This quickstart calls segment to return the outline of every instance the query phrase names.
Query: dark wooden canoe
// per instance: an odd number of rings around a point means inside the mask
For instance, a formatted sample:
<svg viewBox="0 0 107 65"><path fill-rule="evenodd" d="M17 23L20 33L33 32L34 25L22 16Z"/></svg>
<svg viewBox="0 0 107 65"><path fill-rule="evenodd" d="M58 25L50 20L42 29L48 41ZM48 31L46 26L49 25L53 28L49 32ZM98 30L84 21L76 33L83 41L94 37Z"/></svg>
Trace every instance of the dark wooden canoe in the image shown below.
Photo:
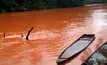
<svg viewBox="0 0 107 65"><path fill-rule="evenodd" d="M105 43L96 50L83 64L80 65L107 65L107 42Z"/></svg>
<svg viewBox="0 0 107 65"><path fill-rule="evenodd" d="M77 40L64 50L58 58L57 61L57 63L61 63L69 59L74 57L76 55L80 53L88 47L92 42L95 38L95 34L85 34L83 35L77 39Z"/></svg>

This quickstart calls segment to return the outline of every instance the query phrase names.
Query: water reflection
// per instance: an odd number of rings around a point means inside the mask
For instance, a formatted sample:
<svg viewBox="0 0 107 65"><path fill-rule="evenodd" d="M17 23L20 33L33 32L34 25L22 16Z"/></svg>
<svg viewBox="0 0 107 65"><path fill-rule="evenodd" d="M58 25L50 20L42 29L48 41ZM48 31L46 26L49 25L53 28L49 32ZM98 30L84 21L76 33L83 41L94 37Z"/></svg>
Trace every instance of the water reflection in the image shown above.
<svg viewBox="0 0 107 65"><path fill-rule="evenodd" d="M105 29L107 29L106 24L107 26L107 10L103 9L100 9L93 11L92 15L93 25L95 29L95 32L97 32L101 31Z"/></svg>
<svg viewBox="0 0 107 65"><path fill-rule="evenodd" d="M88 52L92 53L93 52L104 43L107 39L107 33L106 35L107 29L107 17L106 19L107 15L107 11L105 7L98 7L100 8L96 8L96 10L90 10L89 12L91 15L91 19L89 20L93 22L92 25L92 26L94 30L93 31L96 35L96 39L93 44L89 46L90 51ZM86 60L88 58L86 57L90 57L89 56L85 57L84 55L86 54L83 54L81 58L82 59L82 62ZM83 56L84 58L83 60L82 58ZM86 49L86 51L87 51L87 50ZM85 52L85 51L84 50L84 52ZM89 53L89 55L90 55L90 54Z"/></svg>
<svg viewBox="0 0 107 65"><path fill-rule="evenodd" d="M96 35L97 43L96 41L97 45L96 43L96 49L104 43L107 39L107 33L106 35L107 29L107 10L104 8L105 9L101 8L100 9L94 10L92 13L92 14L93 28Z"/></svg>

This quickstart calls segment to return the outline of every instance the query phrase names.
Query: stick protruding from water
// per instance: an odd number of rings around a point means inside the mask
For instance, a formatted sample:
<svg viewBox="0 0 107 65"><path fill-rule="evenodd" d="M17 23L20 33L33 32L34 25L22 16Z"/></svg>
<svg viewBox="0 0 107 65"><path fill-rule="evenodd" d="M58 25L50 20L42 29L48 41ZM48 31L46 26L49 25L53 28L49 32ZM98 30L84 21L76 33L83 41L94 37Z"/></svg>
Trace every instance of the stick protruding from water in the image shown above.
<svg viewBox="0 0 107 65"><path fill-rule="evenodd" d="M30 31L29 29L27 36L26 35L26 40L29 40L29 38L28 38L30 34L30 33L33 29L33 26Z"/></svg>
<svg viewBox="0 0 107 65"><path fill-rule="evenodd" d="M5 32L3 37L5 38Z"/></svg>
<svg viewBox="0 0 107 65"><path fill-rule="evenodd" d="M21 32L21 37L23 37L23 34Z"/></svg>

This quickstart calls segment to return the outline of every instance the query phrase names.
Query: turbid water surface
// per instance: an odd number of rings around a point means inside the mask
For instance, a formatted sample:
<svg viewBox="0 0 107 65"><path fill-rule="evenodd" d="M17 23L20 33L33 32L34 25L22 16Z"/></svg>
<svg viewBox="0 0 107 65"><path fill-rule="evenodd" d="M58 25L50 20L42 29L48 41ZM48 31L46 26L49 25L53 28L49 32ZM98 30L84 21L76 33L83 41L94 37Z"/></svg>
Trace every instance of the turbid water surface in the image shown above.
<svg viewBox="0 0 107 65"><path fill-rule="evenodd" d="M73 8L57 9L46 10L38 11L20 12L8 13L0 14L0 65L57 65L56 61L58 57L61 53L66 48L71 44L78 38L82 35L85 34L96 34L96 38L92 44L83 52L73 59L67 62L62 64L63 65L79 65L83 62L100 46L107 40L107 6L105 5L94 5L92 6L86 6ZM29 37L29 39L27 42L25 39L26 36L31 27L35 27L34 28ZM22 39L21 34L22 33L24 37ZM4 32L5 34L5 38L3 38ZM77 48L79 48L78 46Z"/></svg>

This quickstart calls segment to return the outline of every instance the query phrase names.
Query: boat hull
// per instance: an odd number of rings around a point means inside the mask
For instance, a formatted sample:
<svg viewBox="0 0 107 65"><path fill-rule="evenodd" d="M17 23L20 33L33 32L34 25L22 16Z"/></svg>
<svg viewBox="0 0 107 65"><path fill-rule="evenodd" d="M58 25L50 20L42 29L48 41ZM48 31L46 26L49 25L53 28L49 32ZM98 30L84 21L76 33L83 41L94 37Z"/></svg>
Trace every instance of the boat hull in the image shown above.
<svg viewBox="0 0 107 65"><path fill-rule="evenodd" d="M57 61L58 64L68 60L68 59L73 58L79 54L83 51L92 43L95 38L95 35L93 34L85 34L80 37L73 43L64 50L58 58Z"/></svg>

